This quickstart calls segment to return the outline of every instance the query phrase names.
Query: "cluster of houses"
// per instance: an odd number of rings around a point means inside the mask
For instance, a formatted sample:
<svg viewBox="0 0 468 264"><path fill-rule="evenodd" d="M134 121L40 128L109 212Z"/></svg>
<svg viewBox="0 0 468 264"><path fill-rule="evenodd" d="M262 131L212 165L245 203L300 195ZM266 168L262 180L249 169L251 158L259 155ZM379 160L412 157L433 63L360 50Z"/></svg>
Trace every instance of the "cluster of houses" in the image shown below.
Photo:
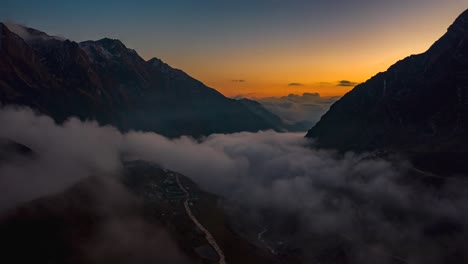
<svg viewBox="0 0 468 264"><path fill-rule="evenodd" d="M161 189L165 198L170 201L173 202L182 200L186 198L186 196L185 192L180 189L174 177L167 177L162 183ZM198 200L198 196L195 194L190 193L190 195L189 199L193 201Z"/></svg>

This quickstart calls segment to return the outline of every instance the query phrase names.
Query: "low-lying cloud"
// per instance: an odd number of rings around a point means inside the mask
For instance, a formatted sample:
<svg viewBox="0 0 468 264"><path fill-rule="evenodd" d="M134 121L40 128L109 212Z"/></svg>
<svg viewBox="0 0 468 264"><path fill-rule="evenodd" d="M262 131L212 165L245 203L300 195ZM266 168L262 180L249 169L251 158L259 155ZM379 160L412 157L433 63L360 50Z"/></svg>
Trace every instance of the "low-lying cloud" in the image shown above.
<svg viewBox="0 0 468 264"><path fill-rule="evenodd" d="M19 36L24 40L26 41L30 41L39 39L44 40L50 40L50 39L62 41L66 39L64 37L56 36L50 36L44 33L37 31L36 34L31 33L33 32L28 31L27 27L16 23L10 22L6 22L5 24L8 29L12 32Z"/></svg>
<svg viewBox="0 0 468 264"><path fill-rule="evenodd" d="M296 124L301 127L304 132L309 129L319 121L321 116L326 113L332 104L340 98L338 97L322 97L317 93L305 93L301 95L291 94L287 96L279 97L255 98L253 99L259 102L267 109L281 118L285 122L289 124Z"/></svg>
<svg viewBox="0 0 468 264"><path fill-rule="evenodd" d="M342 80L338 82L337 86L343 86L345 87L352 86L350 87L355 86L359 83L348 81L350 80Z"/></svg>
<svg viewBox="0 0 468 264"><path fill-rule="evenodd" d="M217 134L198 140L188 137L169 139L155 133L131 132L123 134L111 127L103 127L93 122L83 122L73 119L60 126L47 117L35 115L32 111L7 108L0 112L0 122L6 127L0 132L0 136L27 145L37 153L38 158L11 165L0 164L0 189L3 208L58 191L91 174L101 173L110 174L120 169L120 158L147 160L190 177L203 188L224 197L228 204L244 208L242 217L255 216L260 221L304 253L305 261L312 261L320 257L314 247L318 244L326 246L328 242L319 240L324 237L334 237L332 243L347 243L346 259L359 263L392 263L396 259L410 263L442 263L454 258L461 262L466 261L468 256L463 250L468 240L466 229L468 221L468 190L462 181L448 182L438 187L423 184L414 178L410 178L411 166L402 159L396 158L389 161L376 158L369 154L339 154L332 151L314 149L310 142L300 133L278 133L270 131L255 133ZM294 232L289 229L290 225L294 226Z"/></svg>
<svg viewBox="0 0 468 264"><path fill-rule="evenodd" d="M295 82L291 83L290 83L287 85L291 87L298 86L304 86L304 84Z"/></svg>
<svg viewBox="0 0 468 264"><path fill-rule="evenodd" d="M80 183L80 192L68 192L68 196L61 199L69 199L66 204L73 207L77 211L84 211L89 216L94 217L98 216L99 220L95 222L94 231L87 234L81 234L82 244L78 245L79 257L83 259L83 263L113 263L117 264L140 263L160 263L175 264L194 263L185 257L164 225L155 219L149 219L145 215L144 204L122 184L108 177L95 177ZM84 204L81 200L83 196L89 197L93 204Z"/></svg>
<svg viewBox="0 0 468 264"><path fill-rule="evenodd" d="M58 219L64 219L63 225L56 228L45 225L51 232L59 232L64 225L73 230L74 223L70 223L70 219L62 215L71 212L87 212L86 216L94 218L92 232L82 232L73 236L71 231L60 236L66 242L73 242L64 247L70 246L74 251L66 254L79 254L76 259L82 259L84 263L191 263L182 253L171 235L164 229L163 225L155 220L151 222L144 216L142 206L137 199L117 181L122 165L121 155L125 136L116 129L108 126L100 126L95 122L83 122L72 117L62 125L57 125L50 117L39 115L26 108L10 108L0 109L0 123L2 127L0 132L0 214L2 218L9 215L6 211L41 197L49 197L31 210L24 210L32 215L30 220L27 215L20 213L19 218L36 224L35 228L40 228L41 222L31 220L45 212ZM24 239L44 239L37 236L37 232L31 235L19 230ZM66 196L52 196L68 189L78 183L79 187L67 192ZM31 149L31 153L8 145L16 143ZM86 197L92 200L92 205L80 200ZM55 241L44 241L53 245ZM15 260L26 258L16 256ZM5 254L7 259L12 254Z"/></svg>
<svg viewBox="0 0 468 264"><path fill-rule="evenodd" d="M95 122L82 122L77 119L72 118L62 126L58 126L50 117L37 115L29 109L6 108L0 111L0 123L3 127L0 131L0 138L11 140L29 147L36 155L32 158L25 157L5 164L0 164L0 191L1 195L0 210L38 197L60 191L85 177L95 174L112 174L118 171L120 164L119 149L122 136L114 127L101 127Z"/></svg>

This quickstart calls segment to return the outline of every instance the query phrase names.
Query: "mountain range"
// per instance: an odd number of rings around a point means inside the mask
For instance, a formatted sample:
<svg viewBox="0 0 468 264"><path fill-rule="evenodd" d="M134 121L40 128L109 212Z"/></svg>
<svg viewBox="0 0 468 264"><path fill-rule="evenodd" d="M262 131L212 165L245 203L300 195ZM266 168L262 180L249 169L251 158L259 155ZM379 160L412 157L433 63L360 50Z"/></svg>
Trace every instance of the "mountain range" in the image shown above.
<svg viewBox="0 0 468 264"><path fill-rule="evenodd" d="M100 123L116 126L123 131L133 130L150 131L173 137L183 135L201 136L213 133L224 133L273 129L284 130L281 120L270 113L260 105L248 106L242 102L228 98L182 71L171 67L159 59L144 60L133 50L126 47L121 41L107 38L96 41L76 42L52 36L37 30L17 25L8 25L0 23L0 104L28 106L41 113L49 115L59 124L73 115L83 120L96 120ZM264 118L265 113L269 118Z"/></svg>
<svg viewBox="0 0 468 264"><path fill-rule="evenodd" d="M222 249L228 263L439 263L468 263L466 248L468 219L466 215L468 158L468 9L449 27L448 32L425 53L409 56L355 88L332 105L330 109L306 135L317 147L359 152L374 151L378 155L342 155L334 151L313 150L299 137L300 143L289 139L282 145L263 132L222 146L222 138L214 143L222 149L198 147L191 140L182 151L171 151L172 144L165 147L155 141L134 140L135 148L146 153L143 157L156 155L142 146L153 142L161 153L176 160L177 168L169 169L148 161L128 159L119 146L118 171L89 175L63 189L20 204L0 213L0 246L5 252L0 258L9 263L28 263L34 261L45 263L223 263L204 231L208 230ZM279 131L295 129L256 101L229 99L183 72L157 59L145 60L118 40L104 39L79 43L52 36L31 28L0 23L0 104L31 107L61 123L72 116L118 127L121 131L136 130L151 131L172 137L183 135L201 136L209 134L272 129ZM76 159L77 167L99 167L100 162L81 161L82 157L111 145L105 144L82 152L74 144L69 146L70 158L56 161L65 153L35 146L32 142L39 141L48 145L61 137L44 138L51 130L49 126L29 143L0 138L0 167L4 176L29 165L33 173L3 193L14 193L43 187L29 182L39 169L69 167L60 179L66 179L75 167L67 163L68 159ZM193 164L214 167L201 172L211 182L227 179L229 191L224 197L209 193L189 178L199 179ZM396 155L379 155L394 152L413 153L409 162ZM188 161L186 176L174 171L185 167L182 161ZM61 140L94 145L69 137ZM261 137L273 143L254 143ZM182 160L180 153L195 153ZM235 172L233 181L228 180L231 171ZM33 123L30 130L40 130Z"/></svg>

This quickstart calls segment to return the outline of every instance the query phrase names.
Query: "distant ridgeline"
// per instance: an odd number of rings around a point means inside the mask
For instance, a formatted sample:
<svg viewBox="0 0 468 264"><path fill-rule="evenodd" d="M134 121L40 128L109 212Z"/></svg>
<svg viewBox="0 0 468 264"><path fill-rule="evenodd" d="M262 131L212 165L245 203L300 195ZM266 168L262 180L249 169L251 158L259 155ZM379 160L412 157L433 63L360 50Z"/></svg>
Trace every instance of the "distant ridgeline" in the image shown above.
<svg viewBox="0 0 468 264"><path fill-rule="evenodd" d="M145 61L133 50L129 49L120 41L106 38L96 41L87 41L79 43L50 36L41 31L16 25L7 25L0 23L0 102L4 105L11 104L28 106L40 112L51 116L58 122L62 122L73 115L82 119L96 120L103 124L111 124L124 131L131 130L153 131L168 136L190 135L195 136L243 131L254 131L270 129L284 130L282 121L261 110L254 111L241 102L226 97L180 70L172 68L157 58ZM258 113L270 117L266 119Z"/></svg>
<svg viewBox="0 0 468 264"><path fill-rule="evenodd" d="M377 149L424 152L468 152L468 9L457 18L454 24L450 26L446 34L435 43L429 50L422 54L409 56L393 65L385 72L379 73L366 82L357 86L333 105L330 109L313 128L309 130L307 137L315 139L318 146L328 148L335 148L343 150L372 150Z"/></svg>

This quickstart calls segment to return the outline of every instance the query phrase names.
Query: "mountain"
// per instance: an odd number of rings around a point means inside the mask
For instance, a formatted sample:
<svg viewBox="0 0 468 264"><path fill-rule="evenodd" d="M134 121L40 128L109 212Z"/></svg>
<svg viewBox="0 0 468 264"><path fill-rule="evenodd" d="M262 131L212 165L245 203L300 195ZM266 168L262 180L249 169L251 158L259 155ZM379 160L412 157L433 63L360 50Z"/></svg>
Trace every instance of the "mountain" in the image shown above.
<svg viewBox="0 0 468 264"><path fill-rule="evenodd" d="M389 150L425 152L468 152L468 10L461 14L448 29L447 33L443 36L424 53L410 56L396 63L385 72L379 73L364 83L357 86L335 103L314 127L308 131L307 137L315 139L318 146L326 148L335 148L343 150Z"/></svg>
<svg viewBox="0 0 468 264"><path fill-rule="evenodd" d="M280 130L280 124L272 124L270 120L266 120L240 102L226 97L180 70L173 68L156 58L146 61L133 50L128 48L119 40L105 38L97 41L87 41L79 43L49 35L37 30L16 25L7 25L0 23L0 102L5 105L10 104L29 106L40 112L51 116L59 123L74 115L82 119L94 119L103 124L108 124L116 126L123 131L132 130L152 131L168 136L190 135L199 136L214 133L223 133L272 129Z"/></svg>

